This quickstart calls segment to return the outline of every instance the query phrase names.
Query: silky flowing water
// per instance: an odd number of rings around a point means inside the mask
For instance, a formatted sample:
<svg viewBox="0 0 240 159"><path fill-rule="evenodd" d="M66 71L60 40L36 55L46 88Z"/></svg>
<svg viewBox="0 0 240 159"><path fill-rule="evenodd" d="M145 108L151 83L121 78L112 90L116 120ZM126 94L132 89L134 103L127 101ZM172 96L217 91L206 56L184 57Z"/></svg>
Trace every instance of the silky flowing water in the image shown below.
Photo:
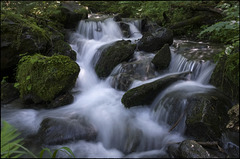
<svg viewBox="0 0 240 159"><path fill-rule="evenodd" d="M166 153L166 147L171 143L182 142L185 138L183 135L185 128L184 118L173 131L169 132L169 130L182 113L187 102L185 98L195 93L205 92L215 87L207 84L215 65L209 61L192 61L177 53L176 47L171 46L172 60L168 69L161 73L155 72L156 77L143 81L137 80L132 83L131 88L141 85L172 74L187 71L194 72L188 77L189 81L180 81L173 84L161 93L158 96L150 106L140 106L126 109L121 102L121 98L125 92L117 90L111 86L111 77L104 79L99 79L94 70L94 65L100 55L99 48L105 45L121 40L131 40L132 44L142 37L138 21L126 22L130 25L131 37L125 39L118 24L110 18L103 21L81 21L78 27L69 39L72 49L77 52L77 62L81 69L80 73L72 92L74 96L74 101L72 104L53 109L34 109L2 108L2 118L13 125L21 131L24 136L36 133L40 126L41 121L47 117L64 117L81 116L91 123L97 131L97 137L96 141L89 141L81 140L61 145L52 146L44 145L50 148L58 148L63 146L67 146L72 150L76 157L142 157L151 155L164 156ZM135 59L147 58L152 59L154 54L149 53L143 54L136 50L134 54ZM175 98L172 93L183 97L178 100L178 105L174 105ZM57 157L67 157L65 153L60 152ZM118 65L114 70L120 70L122 66ZM10 106L15 107L13 102ZM177 110L173 114L172 110Z"/></svg>

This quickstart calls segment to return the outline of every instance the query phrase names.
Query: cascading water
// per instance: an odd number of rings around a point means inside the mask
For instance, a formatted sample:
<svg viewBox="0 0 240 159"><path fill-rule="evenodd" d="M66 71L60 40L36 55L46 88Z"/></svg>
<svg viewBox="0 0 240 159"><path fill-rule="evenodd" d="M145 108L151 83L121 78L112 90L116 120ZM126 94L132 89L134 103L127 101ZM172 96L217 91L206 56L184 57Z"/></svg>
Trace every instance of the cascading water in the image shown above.
<svg viewBox="0 0 240 159"><path fill-rule="evenodd" d="M168 70L163 74L155 78L145 81L136 81L132 84L132 88L137 86L163 77L164 76L184 71L193 71L192 75L188 81L183 81L177 82L161 93L149 107L140 106L126 109L121 102L124 92L112 88L108 79L103 80L98 78L94 70L94 58L98 58L99 50L102 46L121 40L131 40L133 43L142 36L135 23L127 22L130 26L131 38L124 37L118 24L110 18L103 21L81 21L77 30L72 35L70 39L72 49L77 52L77 62L81 69L75 88L73 90L75 99L72 104L58 108L50 110L15 109L10 111L5 110L2 114L4 119L15 126L26 135L36 133L42 120L47 117L62 117L81 116L87 120L93 125L97 132L97 137L96 142L82 140L63 145L49 146L52 148L67 146L72 150L76 157L142 157L146 155L156 154L162 156L166 154L165 149L168 143L179 142L185 138L182 135L185 126L183 118L174 131L168 132L171 126L179 117L184 111L187 100L183 98L177 102L174 98L174 94L179 96L179 89L186 95L209 90L214 87L204 84L207 84L215 65L208 62L203 63L192 61L188 61L182 56L172 52L172 60ZM59 156L68 157L63 153L59 153ZM171 105L167 110L165 105ZM135 55L139 53L136 50Z"/></svg>

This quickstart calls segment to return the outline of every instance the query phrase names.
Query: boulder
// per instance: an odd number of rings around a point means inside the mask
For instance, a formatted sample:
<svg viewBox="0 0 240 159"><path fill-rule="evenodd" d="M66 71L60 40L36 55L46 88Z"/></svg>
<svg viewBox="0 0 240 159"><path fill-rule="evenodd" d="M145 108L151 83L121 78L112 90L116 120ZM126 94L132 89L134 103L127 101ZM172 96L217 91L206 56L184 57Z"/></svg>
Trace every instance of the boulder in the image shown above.
<svg viewBox="0 0 240 159"><path fill-rule="evenodd" d="M122 40L120 41L115 42L109 46L108 47L104 46L105 48L102 52L99 59L98 60L95 67L96 74L101 78L103 78L109 76L113 69L119 64L125 61L127 61L133 56L135 48L135 44L131 44L131 42L129 41ZM101 48L100 49L101 51Z"/></svg>
<svg viewBox="0 0 240 159"><path fill-rule="evenodd" d="M18 98L19 96L19 91L14 87L14 83L3 83L5 84L1 84L1 104L7 104L12 101Z"/></svg>
<svg viewBox="0 0 240 159"><path fill-rule="evenodd" d="M37 135L42 143L42 144L51 145L65 144L66 143L79 140L83 140L92 141L96 139L97 133L95 129L92 125L92 124L87 121L83 118L79 117L63 118L56 118L48 117L43 120L40 125Z"/></svg>
<svg viewBox="0 0 240 159"><path fill-rule="evenodd" d="M216 90L213 90L206 93L201 93L195 94L191 96L187 99L188 103L186 107L187 111L186 122L185 120L186 125L186 129L185 134L188 136L194 137L194 139L201 141L220 141L222 134L226 129L227 122L229 121L229 118L227 113L229 109L230 109L232 105L230 100L224 95L220 92Z"/></svg>
<svg viewBox="0 0 240 159"><path fill-rule="evenodd" d="M169 47L168 43L167 45L166 43L157 53L153 59L152 62L154 64L158 71L165 69L168 67L171 61L171 53Z"/></svg>
<svg viewBox="0 0 240 159"><path fill-rule="evenodd" d="M53 42L53 47L51 51L49 51L51 52L47 54L47 56L58 55L64 55L69 57L73 60L76 61L76 56L77 56L76 52L72 50L71 46L66 42L62 40L58 40L58 41Z"/></svg>
<svg viewBox="0 0 240 159"><path fill-rule="evenodd" d="M135 106L142 105L148 105L152 103L152 102L159 93L169 86L175 82L179 80L185 80L184 76L185 76L192 72L184 72L182 73L181 73L170 75L167 76L159 79L153 82L145 84L142 85L129 90L124 94L121 100L121 101L127 109L128 108Z"/></svg>
<svg viewBox="0 0 240 159"><path fill-rule="evenodd" d="M9 80L12 82L15 82L15 78L14 76L18 61L19 61L20 57L19 55L22 54L28 53L29 55L38 52L38 53L42 53L46 51L48 45L48 41L46 40L45 35L40 32L34 31L33 31L31 27L22 26L21 21L21 19L17 20L13 17L9 17L4 21L2 22L1 27L1 78L5 76L9 76Z"/></svg>
<svg viewBox="0 0 240 159"><path fill-rule="evenodd" d="M229 55L227 58L227 55L224 55L218 62L214 70L210 79L209 83L213 85L219 89L227 96L231 98L234 103L239 103L239 75L235 72L239 72L239 64L236 59L239 59L239 53L240 52ZM231 65L235 65L234 69L230 69L229 67L233 66ZM228 69L227 67L228 65Z"/></svg>
<svg viewBox="0 0 240 159"><path fill-rule="evenodd" d="M120 69L117 69L119 70L115 72L113 71L111 75L112 77L112 81L111 83L114 88L119 90L126 91L127 91L133 82L135 80L139 80L144 81L153 78L157 76L157 72L156 72L154 67L152 63L151 62L152 57L143 57L142 59L142 54L139 58L134 61L129 62L125 62L121 64Z"/></svg>
<svg viewBox="0 0 240 159"><path fill-rule="evenodd" d="M55 20L59 22L64 25L64 28L69 29L75 29L75 28L78 24L80 20L89 18L88 17L88 11L85 7L78 4L77 2L73 1L64 1L66 2L62 2L58 9L57 7L57 10L59 11L54 14L52 14L51 19Z"/></svg>
<svg viewBox="0 0 240 159"><path fill-rule="evenodd" d="M70 104L72 103L74 99L73 95L68 92L64 94L57 97L52 101L51 102L48 106L50 108L54 108Z"/></svg>
<svg viewBox="0 0 240 159"><path fill-rule="evenodd" d="M196 142L197 141L191 140L186 140L182 142L181 143L178 149L179 149L180 154L181 158L212 158L212 157L209 152Z"/></svg>
<svg viewBox="0 0 240 159"><path fill-rule="evenodd" d="M146 32L143 36L138 43L138 49L142 51L151 52L157 51L157 50L161 49L164 45L165 44L169 44L170 46L173 42L173 34L172 30L166 28L162 28L160 27L154 32Z"/></svg>
<svg viewBox="0 0 240 159"><path fill-rule="evenodd" d="M58 96L68 91L74 87L77 78L80 71L78 64L66 56L60 55L55 55L51 57L44 56L39 54L35 54L34 56L25 56L19 61L16 79L17 80L18 88L20 92L20 97L26 101L26 96L29 104L32 103L50 102Z"/></svg>

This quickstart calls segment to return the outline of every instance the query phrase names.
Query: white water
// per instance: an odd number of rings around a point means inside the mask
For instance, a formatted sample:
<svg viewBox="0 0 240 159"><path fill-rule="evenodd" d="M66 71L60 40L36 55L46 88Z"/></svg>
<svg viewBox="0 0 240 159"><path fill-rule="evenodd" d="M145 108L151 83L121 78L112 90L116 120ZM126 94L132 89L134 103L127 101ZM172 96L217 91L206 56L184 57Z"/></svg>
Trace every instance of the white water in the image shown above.
<svg viewBox="0 0 240 159"><path fill-rule="evenodd" d="M179 55L172 54L172 61L169 67L169 73L162 75L154 79L143 81L136 81L132 87L160 78L169 74L190 70L194 72L192 77L189 78L193 81L179 82L171 86L157 97L151 106L147 107L140 106L126 109L121 102L123 91L119 91L111 87L108 80L100 80L95 73L93 66L93 59L95 55L100 47L122 39L134 41L141 38L141 34L134 34L129 38L124 38L120 29L116 22L111 19L108 19L102 22L89 22L81 21L77 30L70 39L72 48L77 52L77 62L80 66L81 70L74 89L74 102L69 105L50 110L17 109L9 111L5 111L4 119L15 126L26 135L36 133L42 120L47 117L70 117L74 115L79 115L85 118L94 126L98 133L96 142L89 142L82 140L62 145L53 146L50 148L55 148L65 146L71 148L76 157L138 157L151 154L157 154L164 155L166 146L170 143L183 141L184 137L182 135L184 131L184 122L178 125L182 128L175 128L178 131L168 132L171 125L167 124L170 115L163 107L154 112L155 107L161 107L172 98L167 98L161 101L164 96L179 89L183 90L187 93L199 91L204 91L213 87L204 85L208 83L209 76L214 67L209 63L186 62L188 61ZM140 31L133 23L129 23L132 34ZM176 118L180 115L184 108L184 100L178 105L180 112L176 114ZM132 148L135 152L131 153ZM160 118L163 121L159 122ZM59 155L66 155L60 153Z"/></svg>

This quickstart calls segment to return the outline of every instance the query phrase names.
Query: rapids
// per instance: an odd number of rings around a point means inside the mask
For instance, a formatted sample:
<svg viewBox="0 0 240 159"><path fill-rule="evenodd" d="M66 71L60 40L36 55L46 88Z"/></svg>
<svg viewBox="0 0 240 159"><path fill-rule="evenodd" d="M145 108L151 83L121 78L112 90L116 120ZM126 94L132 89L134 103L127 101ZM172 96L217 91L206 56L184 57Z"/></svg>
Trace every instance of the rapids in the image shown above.
<svg viewBox="0 0 240 159"><path fill-rule="evenodd" d="M130 26L131 38L124 37L118 24L111 18L101 21L80 21L79 26L69 39L72 49L77 52L77 62L81 69L76 85L72 92L74 96L74 101L72 104L50 110L44 109L34 110L36 109L20 109L16 108L12 109L2 109L2 118L17 128L26 136L37 132L41 122L45 117L70 117L76 115L82 116L92 124L97 131L97 138L95 142L81 140L62 145L46 146L52 148L58 148L63 146L67 146L72 150L76 157L142 157L150 155L155 155L162 156L166 155L166 148L169 143L180 142L186 138L183 135L185 127L184 119L173 131L168 132L171 127L170 120L177 119L185 107L185 99L180 100L178 105L170 108L180 110L175 114L170 114L164 105L171 103L174 99L173 93L184 92L184 97L198 92L205 92L215 87L208 85L208 81L215 66L211 61L192 61L188 60L180 54L176 54L177 50L171 47L172 60L168 69L162 73L158 73L156 77L145 81L135 80L131 88L150 82L168 75L180 72L189 71L193 72L187 81L176 82L160 94L150 106L140 106L126 109L121 102L121 98L125 92L113 88L110 84L109 78L105 79L99 79L96 74L94 68L94 63L99 57L99 47L110 44L119 40L131 40L132 44L142 37L140 25L137 21L131 22L127 22ZM140 58L149 58L149 54L140 56L138 51L135 51L135 57ZM57 157L68 157L63 153L59 153Z"/></svg>

